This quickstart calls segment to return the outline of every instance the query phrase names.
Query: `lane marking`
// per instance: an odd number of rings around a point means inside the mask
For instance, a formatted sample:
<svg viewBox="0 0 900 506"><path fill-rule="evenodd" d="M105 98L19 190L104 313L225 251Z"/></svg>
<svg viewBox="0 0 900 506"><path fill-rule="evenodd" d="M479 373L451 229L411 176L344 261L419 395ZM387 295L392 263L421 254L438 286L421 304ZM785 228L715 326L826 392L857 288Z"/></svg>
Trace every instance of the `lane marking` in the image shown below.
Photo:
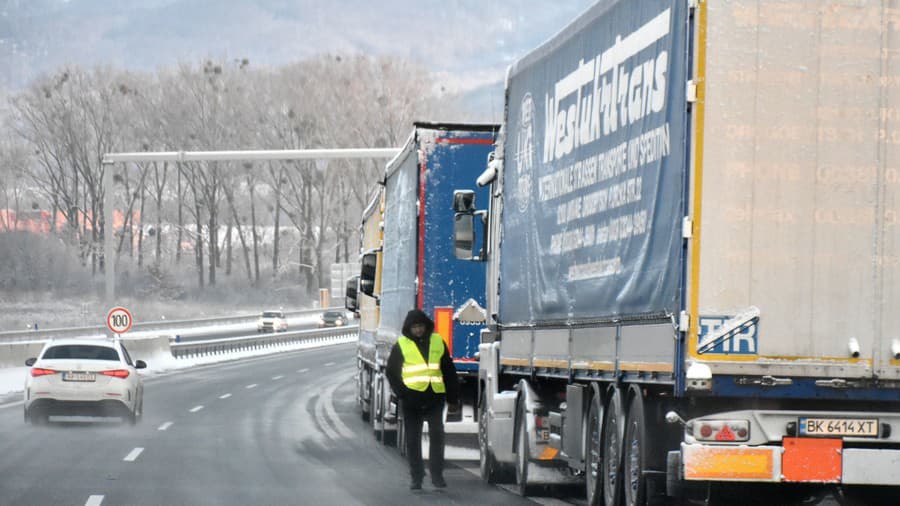
<svg viewBox="0 0 900 506"><path fill-rule="evenodd" d="M231 397L232 394L231 393L227 393L220 396L219 395L219 399L226 399L230 397Z"/></svg>
<svg viewBox="0 0 900 506"><path fill-rule="evenodd" d="M326 367L334 366L335 364L335 362L329 362L323 365Z"/></svg>
<svg viewBox="0 0 900 506"><path fill-rule="evenodd" d="M296 372L300 373L305 373L309 371L309 369L307 368L303 368L305 369L301 369Z"/></svg>
<svg viewBox="0 0 900 506"><path fill-rule="evenodd" d="M100 506L104 500L104 496L102 495L90 495L85 505L86 506Z"/></svg>
<svg viewBox="0 0 900 506"><path fill-rule="evenodd" d="M24 404L24 400L18 400L20 401L16 401L9 403L0 405L0 409L10 408L10 407L22 405Z"/></svg>
<svg viewBox="0 0 900 506"><path fill-rule="evenodd" d="M272 380L278 380L283 378L285 376L281 375L277 375L277 376L272 377Z"/></svg>
<svg viewBox="0 0 900 506"><path fill-rule="evenodd" d="M258 385L254 383L246 386L246 389L252 389L258 386Z"/></svg>
<svg viewBox="0 0 900 506"><path fill-rule="evenodd" d="M144 448L140 447L138 447L134 449L124 458L124 461L128 462L132 462L136 460L140 454L144 451Z"/></svg>
<svg viewBox="0 0 900 506"><path fill-rule="evenodd" d="M158 431L165 431L174 424L172 423L174 422L166 422L159 426Z"/></svg>
<svg viewBox="0 0 900 506"><path fill-rule="evenodd" d="M205 408L204 407L203 405L199 405L194 407L189 410L191 413L195 413Z"/></svg>

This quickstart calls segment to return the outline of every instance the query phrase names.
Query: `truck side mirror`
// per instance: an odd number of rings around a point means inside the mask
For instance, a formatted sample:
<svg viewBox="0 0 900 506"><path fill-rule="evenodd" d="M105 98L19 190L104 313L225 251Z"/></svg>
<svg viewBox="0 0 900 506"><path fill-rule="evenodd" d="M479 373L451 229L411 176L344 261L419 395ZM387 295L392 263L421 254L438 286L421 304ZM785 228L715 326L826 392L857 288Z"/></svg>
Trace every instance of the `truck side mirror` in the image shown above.
<svg viewBox="0 0 900 506"><path fill-rule="evenodd" d="M374 296L377 258L377 253L372 252L362 255L362 263L361 272L359 280L359 291L369 296Z"/></svg>
<svg viewBox="0 0 900 506"><path fill-rule="evenodd" d="M347 281L345 291L345 308L351 311L356 311L358 307L358 288L360 276L353 276Z"/></svg>
<svg viewBox="0 0 900 506"><path fill-rule="evenodd" d="M471 190L455 190L453 198L453 208L456 213L473 213L475 210L475 193Z"/></svg>
<svg viewBox="0 0 900 506"><path fill-rule="evenodd" d="M475 239L474 235L474 215L471 213L459 212L454 215L454 249L456 258L462 260L472 260Z"/></svg>

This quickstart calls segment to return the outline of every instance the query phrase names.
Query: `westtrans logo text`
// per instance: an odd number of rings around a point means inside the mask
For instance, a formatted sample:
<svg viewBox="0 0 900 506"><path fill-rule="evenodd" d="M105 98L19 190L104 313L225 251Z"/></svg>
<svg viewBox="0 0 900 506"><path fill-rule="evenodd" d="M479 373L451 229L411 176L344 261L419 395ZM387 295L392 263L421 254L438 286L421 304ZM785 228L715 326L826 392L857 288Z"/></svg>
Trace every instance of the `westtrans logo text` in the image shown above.
<svg viewBox="0 0 900 506"><path fill-rule="evenodd" d="M638 121L651 114L661 112L665 106L667 74L669 55L665 49L643 61L631 62L631 58L670 34L670 8L625 37L617 36L614 44L593 59L580 61L578 68L556 82L553 92L545 95L545 125L543 151L543 162L548 163L570 154L576 147L588 144Z"/></svg>

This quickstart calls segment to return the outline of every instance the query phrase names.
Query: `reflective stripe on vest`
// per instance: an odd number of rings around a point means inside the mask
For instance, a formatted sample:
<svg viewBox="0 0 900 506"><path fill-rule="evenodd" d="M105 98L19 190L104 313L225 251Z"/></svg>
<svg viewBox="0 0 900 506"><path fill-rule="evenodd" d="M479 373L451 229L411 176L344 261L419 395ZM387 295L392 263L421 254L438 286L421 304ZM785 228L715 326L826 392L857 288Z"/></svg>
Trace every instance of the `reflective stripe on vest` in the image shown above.
<svg viewBox="0 0 900 506"><path fill-rule="evenodd" d="M440 361L444 351L444 345L443 340L439 334L433 333L430 338L429 355L429 360L427 364L417 345L409 338L402 336L397 340L404 359L402 371L402 379L407 388L416 391L425 392L430 384L432 389L435 393L445 393L445 387L440 367Z"/></svg>

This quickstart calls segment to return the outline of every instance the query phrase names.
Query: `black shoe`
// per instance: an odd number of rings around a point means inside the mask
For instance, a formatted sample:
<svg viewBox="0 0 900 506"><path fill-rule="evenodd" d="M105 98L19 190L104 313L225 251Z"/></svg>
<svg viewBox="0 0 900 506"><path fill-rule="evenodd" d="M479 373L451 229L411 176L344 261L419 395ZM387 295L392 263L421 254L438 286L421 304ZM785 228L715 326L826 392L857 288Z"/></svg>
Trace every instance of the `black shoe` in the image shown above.
<svg viewBox="0 0 900 506"><path fill-rule="evenodd" d="M432 482L435 488L444 488L448 487L446 482L442 476L438 476L436 477L432 477Z"/></svg>
<svg viewBox="0 0 900 506"><path fill-rule="evenodd" d="M412 480L410 484L410 490L421 490L422 488L422 484L421 480Z"/></svg>

